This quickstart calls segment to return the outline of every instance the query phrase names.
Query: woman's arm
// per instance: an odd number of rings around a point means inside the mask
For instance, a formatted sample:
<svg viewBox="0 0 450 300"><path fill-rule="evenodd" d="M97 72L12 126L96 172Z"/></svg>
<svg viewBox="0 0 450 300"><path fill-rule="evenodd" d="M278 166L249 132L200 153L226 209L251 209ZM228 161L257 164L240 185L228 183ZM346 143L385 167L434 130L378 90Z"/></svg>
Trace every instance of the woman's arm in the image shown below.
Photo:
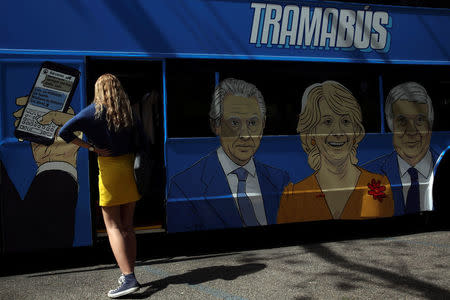
<svg viewBox="0 0 450 300"><path fill-rule="evenodd" d="M80 131L84 132L84 129L88 128L89 125L94 118L95 110L94 105L90 105L84 109L63 125L59 132L59 136L67 143L72 143L76 145L90 150L91 151L95 152L101 156L107 156L111 154L110 150L97 148L90 144L77 137L75 134L76 131Z"/></svg>
<svg viewBox="0 0 450 300"><path fill-rule="evenodd" d="M88 143L77 137L70 142L72 143L79 146L85 148L90 150L88 151L92 151L96 153L101 156L109 156L111 153L111 151L107 149L96 148L92 145Z"/></svg>
<svg viewBox="0 0 450 300"><path fill-rule="evenodd" d="M78 137L74 133L77 131L81 131L86 134L85 129L90 120L94 118L95 109L93 109L93 106L88 106L82 110L77 114L67 121L60 130L58 134L66 143L69 143Z"/></svg>

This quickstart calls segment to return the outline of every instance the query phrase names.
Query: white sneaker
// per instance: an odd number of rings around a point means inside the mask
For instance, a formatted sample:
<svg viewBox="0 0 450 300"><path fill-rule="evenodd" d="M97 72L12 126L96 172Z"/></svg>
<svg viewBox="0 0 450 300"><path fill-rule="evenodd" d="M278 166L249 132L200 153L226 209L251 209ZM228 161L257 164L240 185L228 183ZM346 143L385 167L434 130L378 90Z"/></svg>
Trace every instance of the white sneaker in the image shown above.
<svg viewBox="0 0 450 300"><path fill-rule="evenodd" d="M122 273L118 280L119 285L121 285L125 280L125 275L123 274Z"/></svg>

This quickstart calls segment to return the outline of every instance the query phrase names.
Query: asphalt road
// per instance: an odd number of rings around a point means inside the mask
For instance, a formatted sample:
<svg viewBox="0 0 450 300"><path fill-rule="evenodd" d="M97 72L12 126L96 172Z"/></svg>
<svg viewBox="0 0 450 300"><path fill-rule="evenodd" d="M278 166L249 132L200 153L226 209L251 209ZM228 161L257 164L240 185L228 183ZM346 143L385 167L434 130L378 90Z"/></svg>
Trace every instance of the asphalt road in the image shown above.
<svg viewBox="0 0 450 300"><path fill-rule="evenodd" d="M142 290L124 299L364 299L450 299L450 228L446 226L425 226L421 219L395 219L380 221L348 222L331 222L276 226L263 228L168 235L164 234L138 236L138 259L135 273L143 286ZM94 248L85 248L7 255L1 258L0 299L108 299L106 295L108 290L117 286L117 279L120 274L106 240L100 240Z"/></svg>

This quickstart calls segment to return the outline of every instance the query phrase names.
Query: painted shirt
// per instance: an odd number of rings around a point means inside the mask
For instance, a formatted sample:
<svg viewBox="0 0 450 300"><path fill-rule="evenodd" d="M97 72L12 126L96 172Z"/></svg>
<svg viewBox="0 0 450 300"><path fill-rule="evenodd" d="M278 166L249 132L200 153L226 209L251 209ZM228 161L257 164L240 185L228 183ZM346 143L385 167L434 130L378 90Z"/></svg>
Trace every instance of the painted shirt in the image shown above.
<svg viewBox="0 0 450 300"><path fill-rule="evenodd" d="M418 175L420 198L420 211L429 211L433 210L432 192L433 180L434 179L433 172L433 168L434 164L432 158L431 152L429 150L421 161L414 166L418 170ZM411 185L411 178L407 170L412 167L404 160L398 155L397 156L399 167L399 171L403 189L404 203L406 206L407 197L409 189Z"/></svg>
<svg viewBox="0 0 450 300"><path fill-rule="evenodd" d="M393 215L394 211L394 203L390 184L386 176L369 172L361 168L358 168L361 172L356 185L347 202L340 216L340 219L361 219L379 217L389 217ZM321 189L316 177L317 171L315 173L303 180L295 184L291 183L284 189L281 199L277 219L277 223L284 223L321 220L333 219L324 194Z"/></svg>
<svg viewBox="0 0 450 300"><path fill-rule="evenodd" d="M243 168L247 169L248 175L246 182L246 194L249 198L255 211L255 215L260 225L267 225L267 221L265 212L264 203L261 192L254 162L252 158ZM238 180L237 175L233 174L234 171L240 167L240 166L234 163L225 153L222 147L219 147L217 151L218 158L220 163L227 178L227 181L229 185L235 201L236 207L239 207L237 198L238 188Z"/></svg>

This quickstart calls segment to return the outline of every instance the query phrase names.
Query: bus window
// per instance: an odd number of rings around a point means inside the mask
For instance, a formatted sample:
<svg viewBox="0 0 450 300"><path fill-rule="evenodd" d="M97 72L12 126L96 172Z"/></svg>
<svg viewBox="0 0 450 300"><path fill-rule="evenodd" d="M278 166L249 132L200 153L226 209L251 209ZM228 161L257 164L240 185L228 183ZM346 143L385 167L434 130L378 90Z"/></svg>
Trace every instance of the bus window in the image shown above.
<svg viewBox="0 0 450 300"><path fill-rule="evenodd" d="M450 115L450 72L447 67L439 66L426 66L410 65L406 66L402 65L395 65L391 66L385 66L383 74L383 81L385 100L391 89L397 85L408 82L415 82L423 86L431 100L434 112L433 131L450 131L450 124L446 118L444 117ZM389 131L387 121L385 122L387 131Z"/></svg>
<svg viewBox="0 0 450 300"><path fill-rule="evenodd" d="M349 89L357 99L362 109L364 125L366 132L380 132L379 103L379 89L377 72L375 68L360 64L354 64L291 62L243 61L221 63L220 68L220 79L231 77L245 80L254 84L262 91L267 107L267 120L264 135L279 135L296 134L297 123L301 100L305 88L312 84L331 80L339 82Z"/></svg>
<svg viewBox="0 0 450 300"><path fill-rule="evenodd" d="M375 197L387 197L386 201L366 199L373 179L387 187L388 182L386 177L379 174L373 174L357 166L358 160L365 161L391 150L391 142L386 143L373 150L371 145L375 143L366 133L379 133L381 125L380 102L380 80L377 69L358 64L329 64L294 62L246 61L209 61L206 67L199 61L195 72L182 75L194 83L200 69L205 73L204 87L196 86L192 94L206 96L191 98L188 109L169 112L168 120L182 114L185 119L192 118L205 120L200 123L188 122L191 135L181 139L170 139L168 147L168 231L177 231L237 227L255 224L259 225L325 219L329 218L325 208L323 216L315 214L315 197L325 195L308 182L320 168L309 161L310 152L300 141L297 129L304 125L316 128L323 122L315 118L303 125L299 121L299 115L303 110L305 99L309 102L308 86L315 85L322 86L337 112L322 112L322 98L313 99L313 114L320 114L320 119L334 113L339 118L338 133L317 134L316 141L323 140L320 145L333 159L342 152L356 178L362 173L357 189L354 185L344 187L351 209L342 210L346 203L334 212L332 218L359 218L389 216L393 214L393 202L390 190ZM250 169L238 175L255 181L250 183L255 198L253 205L255 214L235 210L233 203L242 200L235 193L240 193L233 184L234 175L229 172L238 166L246 166ZM209 108L213 99L209 83L214 75L218 78L217 95L224 95L221 101L219 119L210 121L218 137L200 139L195 137L211 137L210 128L207 124ZM303 190L309 188L310 193L304 192L304 196L311 200L311 211L294 209L296 199L286 200L290 194L289 187L300 182ZM168 86L168 99L175 108L186 99L169 97L173 87ZM333 187L327 197L340 197L340 193ZM337 136L340 140L325 140L326 135ZM246 172L253 170L253 165L255 169L251 177ZM361 202L367 203L362 213ZM264 98L263 104L258 93ZM239 204L239 209L246 206ZM289 217L289 212L296 212ZM209 93L209 101L205 98ZM337 97L340 102L336 106Z"/></svg>
<svg viewBox="0 0 450 300"><path fill-rule="evenodd" d="M210 100L214 89L215 81L215 74L214 69L208 61L196 60L168 60L166 71L167 87L168 137L196 137L213 136L209 126L209 121L208 116Z"/></svg>

